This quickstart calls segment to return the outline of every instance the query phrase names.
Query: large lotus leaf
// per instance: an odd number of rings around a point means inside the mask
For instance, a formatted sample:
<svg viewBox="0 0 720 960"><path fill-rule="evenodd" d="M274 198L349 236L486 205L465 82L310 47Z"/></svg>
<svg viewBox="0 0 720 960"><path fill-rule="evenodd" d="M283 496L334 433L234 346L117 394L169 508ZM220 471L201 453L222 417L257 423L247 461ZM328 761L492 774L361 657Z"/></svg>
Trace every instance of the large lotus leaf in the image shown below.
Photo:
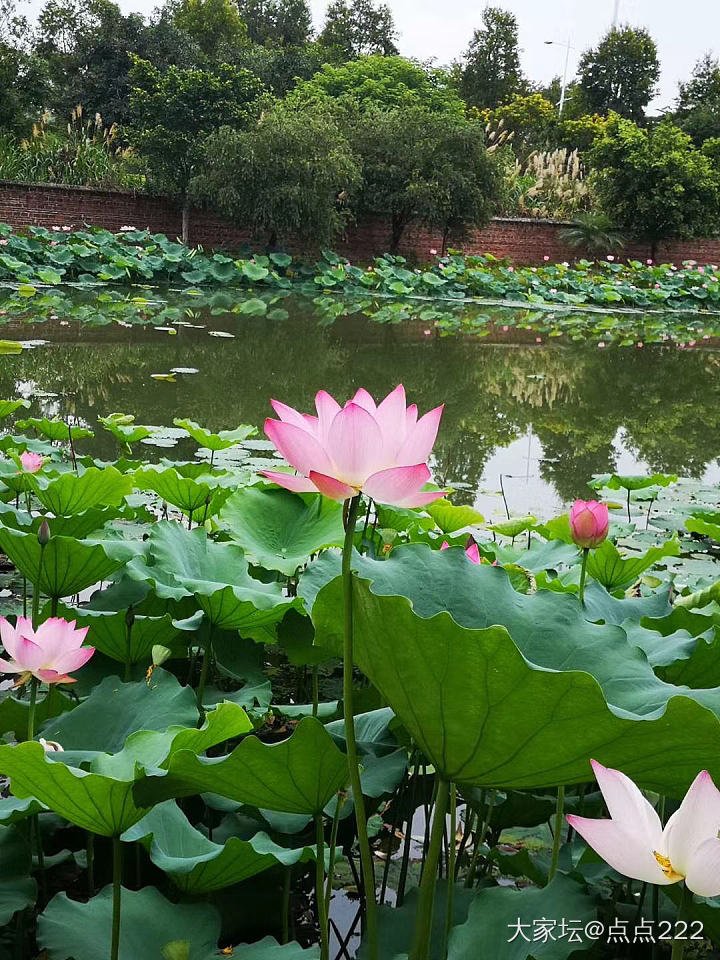
<svg viewBox="0 0 720 960"><path fill-rule="evenodd" d="M80 474L66 473L52 479L41 475L31 475L31 484L34 494L47 509L57 516L66 516L97 507L118 506L132 490L132 476L124 475L114 467L108 466L101 469L92 466Z"/></svg>
<svg viewBox="0 0 720 960"><path fill-rule="evenodd" d="M427 506L426 511L433 519L438 528L448 535L468 527L484 523L484 516L470 506L462 505L455 505L446 499L442 498Z"/></svg>
<svg viewBox="0 0 720 960"><path fill-rule="evenodd" d="M166 775L145 777L136 784L136 796L139 803L150 804L159 800L202 793L213 793L260 808L291 813L311 815L320 813L347 779L347 761L321 723L309 716L300 721L292 735L280 743L266 745L256 737L247 737L227 756L220 758L200 758L188 751L176 752L169 762Z"/></svg>
<svg viewBox="0 0 720 960"><path fill-rule="evenodd" d="M26 534L0 527L0 546L22 574L34 585L39 580L41 592L48 596L58 598L73 595L108 577L122 566L128 557L122 558L118 551L113 557L110 541L107 545L96 542L79 541L68 537L52 536L44 548L40 546L37 536L31 533Z"/></svg>
<svg viewBox="0 0 720 960"><path fill-rule="evenodd" d="M712 522L705 517L701 516L692 516L686 520L686 527L689 532L694 532L710 538L717 542L720 542L720 523L716 522ZM717 518L717 514L712 515Z"/></svg>
<svg viewBox="0 0 720 960"><path fill-rule="evenodd" d="M481 544L482 548L486 547L492 549L500 564L513 563L532 573L572 566L579 559L579 552L573 543L569 545L559 540L554 540L543 542L533 539L529 549L518 545L512 546L503 546L496 544Z"/></svg>
<svg viewBox="0 0 720 960"><path fill-rule="evenodd" d="M35 882L30 875L32 862L31 851L27 838L16 827L0 827L0 863L2 863L2 871L0 875L0 925L8 924L15 912L34 903L37 891Z"/></svg>
<svg viewBox="0 0 720 960"><path fill-rule="evenodd" d="M649 476L643 475L619 475L614 473L595 476L591 484L596 490L605 487L614 490L623 489L633 491L644 489L654 486L666 487L678 481L677 475L656 473Z"/></svg>
<svg viewBox="0 0 720 960"><path fill-rule="evenodd" d="M158 597L180 599L192 594L212 625L218 629L239 630L246 635L264 637L263 628L278 622L295 602L284 595L281 585L277 583L263 583L250 576L247 561L241 548L233 543L218 543L209 539L203 527L188 532L179 523L161 522L153 525L148 541L149 557L147 562L138 559L128 564L128 571L135 579L153 581Z"/></svg>
<svg viewBox="0 0 720 960"><path fill-rule="evenodd" d="M609 591L622 590L632 585L641 574L665 557L678 556L680 552L680 546L677 540L672 539L667 541L660 547L652 547L642 555L630 555L623 557L612 542L607 540L588 554L587 574L600 582Z"/></svg>
<svg viewBox="0 0 720 960"><path fill-rule="evenodd" d="M590 757L624 771L647 788L675 795L685 789L700 769L708 765L720 774L720 722L714 714L688 697L673 696L653 720L610 709L595 678L564 663L557 668L535 666L521 655L504 626L473 630L458 625L445 610L429 618L418 616L405 596L375 596L366 581L354 579L355 662L371 680L413 738L444 778L465 784L489 787L535 787L588 780ZM341 630L342 584L336 578L320 592L312 611L319 637L333 641Z"/></svg>
<svg viewBox="0 0 720 960"><path fill-rule="evenodd" d="M221 930L221 920L215 908L207 904L174 904L167 900L152 886L138 890L123 889L119 953L119 960L160 960L169 954L163 950L171 943L187 943L187 952L178 955L190 960L216 960L218 953L217 943ZM65 893L59 893L50 902L38 921L38 942L48 953L49 960L98 960L109 956L112 924L112 887L108 886L86 903L69 899Z"/></svg>
<svg viewBox="0 0 720 960"><path fill-rule="evenodd" d="M503 569L469 563L461 549L435 551L421 543L398 548L384 562L356 556L352 563L359 576L371 580L373 594L407 596L419 617L429 617L440 611L448 611L457 623L470 628L482 628L494 625L504 625L524 657L532 664L552 670L575 670L587 672L597 680L611 710L620 716L659 717L672 696L688 695L720 715L720 689L692 690L664 682L655 675L643 651L628 640L627 633L617 625L588 623L577 596L546 590L525 596L514 590L506 573ZM334 572L332 565L324 555L301 577L300 592L309 604L318 585ZM324 623L322 632L313 611L318 642L326 646L333 644L336 650L342 648L337 624Z"/></svg>
<svg viewBox="0 0 720 960"><path fill-rule="evenodd" d="M86 642L113 659L123 663L148 662L151 658L153 645L160 645L170 648L180 637L183 631L196 629L202 616L200 612L188 620L174 620L170 614L154 617L138 615L133 617L130 627L127 622L127 611L104 611L73 607L59 604L58 615L68 620L75 620L79 627L89 627Z"/></svg>
<svg viewBox="0 0 720 960"><path fill-rule="evenodd" d="M540 889L527 887L520 891L511 886L483 888L476 895L469 909L467 920L452 930L448 946L448 960L474 960L478 957L491 957L495 960L563 960L594 945L594 941L584 936L585 925L596 919L596 907L591 897L586 894L580 884L558 873L552 883ZM572 940L569 933L561 937L561 923L564 918L567 925L579 931L580 942ZM543 943L541 938L535 939L534 933L541 929L543 919L545 928L550 927L552 935Z"/></svg>
<svg viewBox="0 0 720 960"><path fill-rule="evenodd" d="M320 496L303 497L284 490L273 490L249 487L237 491L223 506L219 519L252 560L267 569L279 571L289 577L312 555L323 547L343 545L344 533L341 504Z"/></svg>
<svg viewBox="0 0 720 960"><path fill-rule="evenodd" d="M7 417L18 409L22 407L26 408L30 407L30 401L23 399L17 400L0 400L0 419Z"/></svg>
<svg viewBox="0 0 720 960"><path fill-rule="evenodd" d="M233 430L222 430L217 433L213 433L190 419L183 419L175 418L173 422L175 426L183 429L202 447L214 452L226 449L241 442L257 433L257 429L249 425L240 425Z"/></svg>
<svg viewBox="0 0 720 960"><path fill-rule="evenodd" d="M216 843L192 826L174 801L168 801L154 808L149 814L123 835L123 841L143 841L153 862L160 869L169 874L173 881L184 893L194 895L222 888L249 878L279 863L287 866L315 859L315 846L290 849L276 845L265 832L260 832L248 840L233 835L223 843Z"/></svg>
<svg viewBox="0 0 720 960"><path fill-rule="evenodd" d="M0 798L0 825L7 826L20 822L35 814L48 809L32 797L20 799L11 796Z"/></svg>
<svg viewBox="0 0 720 960"><path fill-rule="evenodd" d="M183 476L174 468L161 469L151 467L135 472L135 484L139 489L152 490L169 503L175 506L188 515L213 516L231 493L230 489L219 483L218 478L208 473L204 474L201 479Z"/></svg>
<svg viewBox="0 0 720 960"><path fill-rule="evenodd" d="M12 732L19 741L27 738L29 707L29 701L27 696L21 700L8 691L0 695L0 736ZM75 702L67 696L61 693L57 687L51 686L47 694L38 699L35 712L35 720L36 728L49 718L57 716L72 709Z"/></svg>
<svg viewBox="0 0 720 960"><path fill-rule="evenodd" d="M128 736L138 730L164 730L174 724L190 726L197 722L198 716L194 691L190 687L182 686L172 674L165 670L155 670L150 685L143 681L123 682L116 676L107 677L95 686L90 696L71 711L46 723L41 730L43 737L61 743L65 750L101 751L112 754L121 749Z"/></svg>
<svg viewBox="0 0 720 960"><path fill-rule="evenodd" d="M243 711L231 704L225 704L209 713L202 728L173 727L163 733L141 730L131 736L120 753L111 756L102 753L92 758L90 772L68 765L63 753L47 754L41 744L33 741L12 746L0 745L0 771L9 777L13 794L19 798L34 797L75 825L104 836L118 836L143 817L152 804L142 807L135 805L132 791L134 778L140 775L146 766L152 769L169 760L176 749L194 756L190 750L203 750L229 737L248 731L252 727Z"/></svg>
<svg viewBox="0 0 720 960"><path fill-rule="evenodd" d="M74 441L95 436L93 431L74 425L70 425L61 419L35 418L30 418L22 420L18 420L15 425L20 430L32 429L51 441L60 442L68 442L70 438Z"/></svg>

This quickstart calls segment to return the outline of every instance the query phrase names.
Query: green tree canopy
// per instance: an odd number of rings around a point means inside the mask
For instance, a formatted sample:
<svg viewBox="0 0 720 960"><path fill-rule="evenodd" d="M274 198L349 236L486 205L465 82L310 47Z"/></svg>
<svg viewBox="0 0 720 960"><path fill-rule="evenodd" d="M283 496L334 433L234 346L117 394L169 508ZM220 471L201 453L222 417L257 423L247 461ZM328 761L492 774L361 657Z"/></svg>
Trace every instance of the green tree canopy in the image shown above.
<svg viewBox="0 0 720 960"><path fill-rule="evenodd" d="M294 110L279 102L250 130L239 130L224 126L206 140L203 160L193 190L218 209L264 237L273 246L278 240L299 237L322 243L328 243L343 227L348 215L347 199L359 179L359 165L331 109L313 107L303 111Z"/></svg>
<svg viewBox="0 0 720 960"><path fill-rule="evenodd" d="M447 74L441 70L428 68L399 56L387 57L376 55L353 60L340 66L325 65L311 80L298 84L289 99L294 104L306 104L326 102L330 100L358 103L361 109L381 107L390 108L422 108L432 113L448 113L460 118L464 115L464 105L453 89Z"/></svg>
<svg viewBox="0 0 720 960"><path fill-rule="evenodd" d="M624 26L610 30L596 48L590 49L583 53L578 68L581 89L588 113L606 114L612 111L637 122L643 120L645 109L655 94L660 71L656 45L647 30Z"/></svg>
<svg viewBox="0 0 720 960"><path fill-rule="evenodd" d="M502 176L498 163L486 149L484 131L481 126L447 114L432 113L420 107L398 110L368 110L355 126L352 134L354 147L362 163L363 181L358 207L360 213L383 216L390 215L392 226L390 241L391 250L396 250L407 226L414 222L425 223L442 231L445 237L451 230L460 235L468 227L481 225L489 221L502 192Z"/></svg>
<svg viewBox="0 0 720 960"><path fill-rule="evenodd" d="M148 62L135 57L132 70L131 120L127 130L129 140L144 159L155 186L180 197L183 202L183 239L187 241L188 186L203 155L205 138L222 126L243 127L259 115L264 87L251 72L223 64L214 72L171 67L162 72Z"/></svg>
<svg viewBox="0 0 720 960"><path fill-rule="evenodd" d="M541 93L534 93L526 96L515 94L508 103L501 105L494 109L487 108L477 112L478 119L485 124L489 124L494 128L508 131L512 136L513 147L516 153L526 155L530 150L546 149L550 143L551 133L557 124L557 110Z"/></svg>
<svg viewBox="0 0 720 960"><path fill-rule="evenodd" d="M254 43L272 46L300 46L308 42L312 35L312 21L311 12L307 0L235 0L240 17L246 25L249 39Z"/></svg>
<svg viewBox="0 0 720 960"><path fill-rule="evenodd" d="M343 61L375 54L389 56L397 54L396 40L397 35L391 10L387 4L377 3L372 0L331 0L327 10L324 26L320 36L320 43L332 52L335 60Z"/></svg>
<svg viewBox="0 0 720 960"><path fill-rule="evenodd" d="M520 64L520 53L518 43L518 24L515 15L498 7L487 6L482 13L483 26L475 31L465 54L460 77L460 93L469 105L481 108L494 108L510 99L513 95L523 92L526 86Z"/></svg>
<svg viewBox="0 0 720 960"><path fill-rule="evenodd" d="M174 9L173 19L176 26L195 41L206 56L216 55L219 48L232 47L247 42L247 27L241 18L236 5L229 0L182 0Z"/></svg>
<svg viewBox="0 0 720 960"><path fill-rule="evenodd" d="M29 25L25 17L18 14L14 0L0 0L0 91L0 128L20 133L25 131L29 120L37 118L45 104L49 82L47 62L39 56L32 56L27 39L29 35Z"/></svg>
<svg viewBox="0 0 720 960"><path fill-rule="evenodd" d="M614 114L609 120L606 130L587 155L593 170L593 183L602 207L618 227L630 236L649 243L654 257L657 245L664 240L709 234L715 230L720 207L720 177L708 157L695 148L689 136L670 122L663 122L650 131L643 130L634 123Z"/></svg>
<svg viewBox="0 0 720 960"><path fill-rule="evenodd" d="M698 146L710 138L720 137L720 61L711 55L707 54L696 63L691 77L688 82L679 84L679 94L675 114L675 120L693 139Z"/></svg>

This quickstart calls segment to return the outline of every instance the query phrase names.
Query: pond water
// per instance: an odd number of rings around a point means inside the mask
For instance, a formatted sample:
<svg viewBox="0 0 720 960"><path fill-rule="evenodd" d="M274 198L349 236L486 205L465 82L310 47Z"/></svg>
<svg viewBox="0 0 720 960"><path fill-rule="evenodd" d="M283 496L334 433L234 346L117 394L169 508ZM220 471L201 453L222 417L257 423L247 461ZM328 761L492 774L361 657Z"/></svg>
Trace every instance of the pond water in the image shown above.
<svg viewBox="0 0 720 960"><path fill-rule="evenodd" d="M444 401L445 412L432 464L436 480L456 486L455 501L475 504L487 517L502 517L501 478L510 511L548 516L561 510L568 500L589 493L585 483L594 473L662 471L711 480L720 479L720 351L705 343L679 350L677 344L598 348L597 341L577 343L543 334L518 320L523 311L493 307L492 319L480 332L445 335L442 325L407 318L396 324L369 318L361 307L295 295L283 298L281 306L247 307L250 297L211 303L200 298L194 306L174 310L136 306L130 319L109 304L106 311L95 292L92 307L86 307L87 294L65 293L65 310L43 297L1 312L0 337L25 343L21 354L0 356L0 397L24 396L34 401L29 414L70 417L95 428L97 416L117 412L133 414L138 423L171 425L174 417L189 417L212 429L231 428L242 422L262 427L271 395L302 409L311 409L314 393L321 387L343 399L361 385L381 396L401 381L422 411ZM114 438L102 430L81 448L107 459L118 455ZM141 456L190 456L193 446L170 449L142 448ZM169 381L152 376L183 369Z"/></svg>

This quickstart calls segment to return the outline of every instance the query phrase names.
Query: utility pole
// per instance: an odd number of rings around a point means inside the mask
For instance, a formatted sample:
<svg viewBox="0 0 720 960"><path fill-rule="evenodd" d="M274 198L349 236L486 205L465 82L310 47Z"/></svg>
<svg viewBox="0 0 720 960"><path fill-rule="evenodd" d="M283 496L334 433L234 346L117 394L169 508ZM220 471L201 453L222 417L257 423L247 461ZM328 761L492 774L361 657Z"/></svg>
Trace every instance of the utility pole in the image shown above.
<svg viewBox="0 0 720 960"><path fill-rule="evenodd" d="M614 0L614 11L612 25L612 29L617 29L618 24L619 12L620 0Z"/></svg>

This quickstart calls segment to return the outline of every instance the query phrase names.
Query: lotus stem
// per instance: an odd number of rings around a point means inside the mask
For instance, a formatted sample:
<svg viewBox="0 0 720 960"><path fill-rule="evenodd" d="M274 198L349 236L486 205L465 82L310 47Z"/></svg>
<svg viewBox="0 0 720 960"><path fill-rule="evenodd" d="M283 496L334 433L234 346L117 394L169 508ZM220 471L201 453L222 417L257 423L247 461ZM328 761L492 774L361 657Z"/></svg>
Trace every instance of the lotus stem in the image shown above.
<svg viewBox="0 0 720 960"><path fill-rule="evenodd" d="M446 911L444 943L441 957L446 957L449 938L453 923L454 909L454 896L456 861L457 803L457 792L455 784L451 782L449 792L450 830L449 834L448 855L447 884Z"/></svg>
<svg viewBox="0 0 720 960"><path fill-rule="evenodd" d="M416 921L412 944L409 954L410 960L429 960L437 869L444 838L449 795L449 784L443 780L439 780L432 825L428 854L424 864L420 886Z"/></svg>
<svg viewBox="0 0 720 960"><path fill-rule="evenodd" d="M367 823L358 762L354 723L353 700L353 630L352 573L351 566L353 543L360 502L360 495L345 501L346 525L342 559L342 577L344 600L343 698L343 706L349 780L353 795L362 873L362 882L365 904L365 913L368 944L368 960L378 960L377 914L373 865L367 830Z"/></svg>
<svg viewBox="0 0 720 960"><path fill-rule="evenodd" d="M584 605L584 592L586 577L586 572L589 549L587 548L583 548L582 556L581 571L579 589L579 598L581 605Z"/></svg>
<svg viewBox="0 0 720 960"><path fill-rule="evenodd" d="M319 706L319 685L318 668L316 664L312 668L312 716L317 718Z"/></svg>
<svg viewBox="0 0 720 960"><path fill-rule="evenodd" d="M281 915L282 917L282 925L281 944L287 944L290 938L290 901L291 889L292 867L286 866L284 872L283 890Z"/></svg>
<svg viewBox="0 0 720 960"><path fill-rule="evenodd" d="M327 908L325 893L324 844L324 829L322 813L314 816L316 831L316 897L320 934L320 960L329 960L329 934Z"/></svg>
<svg viewBox="0 0 720 960"><path fill-rule="evenodd" d="M497 793L496 789L489 792L487 799L487 811L484 819L476 836L474 849L465 883L465 888L471 888L473 884L476 870L481 848L486 834L490 826L492 811Z"/></svg>
<svg viewBox="0 0 720 960"><path fill-rule="evenodd" d="M213 624L210 624L202 661L201 672L196 695L197 699L197 708L200 714L198 726L201 726L204 721L205 714L203 706L203 701L206 683L209 670L209 666L212 654L212 645L214 630Z"/></svg>
<svg viewBox="0 0 720 960"><path fill-rule="evenodd" d="M693 897L686 883L683 883L681 900L678 908L677 919L678 923L682 921L686 922L692 901ZM671 960L682 960L685 952L685 948L688 941L684 939L674 939L672 947Z"/></svg>
<svg viewBox="0 0 720 960"><path fill-rule="evenodd" d="M337 837L339 825L340 813L344 803L344 794L340 793L336 796L336 805L332 823L330 841L328 873L327 872L325 897L326 901L326 912L329 917L330 904L332 892L333 877L336 857L336 851Z"/></svg>
<svg viewBox="0 0 720 960"><path fill-rule="evenodd" d="M123 856L122 841L116 835L113 839L113 883L112 906L112 934L110 960L118 960L119 955L120 935L121 905L122 883L122 864Z"/></svg>
<svg viewBox="0 0 720 960"><path fill-rule="evenodd" d="M563 821L564 801L565 788L562 784L558 789L553 831L553 843L551 861L548 876L548 884L552 881L557 871Z"/></svg>
<svg viewBox="0 0 720 960"><path fill-rule="evenodd" d="M36 705L39 683L36 677L33 676L30 680L29 685L29 704L27 726L27 741L34 740L35 730L35 721Z"/></svg>

